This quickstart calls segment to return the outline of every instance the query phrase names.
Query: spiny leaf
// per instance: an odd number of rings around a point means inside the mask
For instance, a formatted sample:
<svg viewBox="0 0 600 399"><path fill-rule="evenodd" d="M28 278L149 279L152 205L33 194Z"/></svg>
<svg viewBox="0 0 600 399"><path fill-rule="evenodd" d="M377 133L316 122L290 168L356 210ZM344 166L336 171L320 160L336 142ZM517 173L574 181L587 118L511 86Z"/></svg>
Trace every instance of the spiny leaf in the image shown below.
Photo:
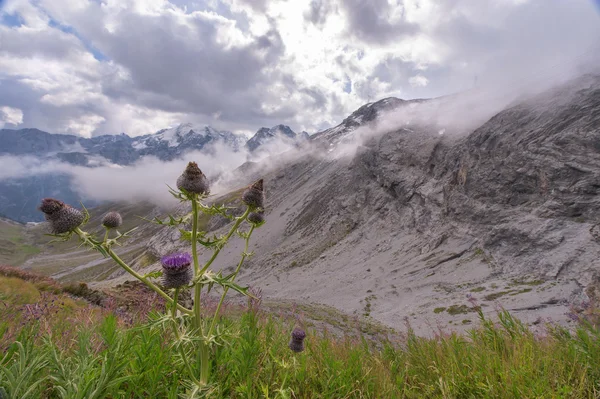
<svg viewBox="0 0 600 399"><path fill-rule="evenodd" d="M160 270L156 270L158 271L155 271L148 273L143 276L145 278L160 278L163 274L164 273Z"/></svg>

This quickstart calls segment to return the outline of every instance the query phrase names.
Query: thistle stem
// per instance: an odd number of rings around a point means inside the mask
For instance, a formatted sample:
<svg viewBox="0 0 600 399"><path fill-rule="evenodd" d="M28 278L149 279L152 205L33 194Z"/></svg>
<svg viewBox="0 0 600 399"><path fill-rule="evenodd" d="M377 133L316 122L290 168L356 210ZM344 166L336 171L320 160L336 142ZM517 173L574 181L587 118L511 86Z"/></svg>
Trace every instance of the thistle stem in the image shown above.
<svg viewBox="0 0 600 399"><path fill-rule="evenodd" d="M202 273L199 269L199 265L197 249L198 217L199 217L198 206L198 198L195 194L191 196L192 206L192 235L191 239L192 243L192 254L194 266L194 273L197 278ZM207 343L203 340L199 342L198 359L200 370L200 377L198 385L203 386L207 385L209 377L209 355ZM193 305L194 323L195 330L198 335L202 336L201 309L201 284L197 283L194 287L194 301Z"/></svg>
<svg viewBox="0 0 600 399"><path fill-rule="evenodd" d="M179 332L177 318L177 309L178 299L180 288L176 288L175 290L172 309L173 329L175 336L178 342L178 349L185 365L188 371L189 376L195 384L199 385L199 381L196 379L192 368L188 361L183 345L181 341L181 337Z"/></svg>
<svg viewBox="0 0 600 399"><path fill-rule="evenodd" d="M201 362L200 367L200 386L204 386L208 384L210 371L209 362L209 349L208 345L205 341L201 341L200 344L199 353Z"/></svg>
<svg viewBox="0 0 600 399"><path fill-rule="evenodd" d="M196 194L191 195L192 207L192 254L194 266L194 275L199 277L199 265L197 249L198 216L198 198ZM193 305L194 319L194 325L200 334L201 324L201 292L200 285L196 284L194 287L194 301Z"/></svg>
<svg viewBox="0 0 600 399"><path fill-rule="evenodd" d="M236 217L236 221L228 233L223 240L223 244L218 246L215 250L212 256L200 271L200 274L204 273L216 258L221 250L225 245L234 233L238 229L240 225L246 218L250 212L250 207L248 207L243 215L237 218Z"/></svg>
<svg viewBox="0 0 600 399"><path fill-rule="evenodd" d="M197 275L199 270L199 264L197 250L197 244L198 222L198 198L196 194L193 194L191 199L192 203L192 213L193 217L192 226L192 254L193 258L194 268L195 275Z"/></svg>
<svg viewBox="0 0 600 399"><path fill-rule="evenodd" d="M245 246L244 251L236 269L232 276L230 281L233 282L238 274L245 259L248 255L249 241L252 233L255 227L253 224L245 238ZM208 332L208 336L210 337L214 328L222 305L229 289L229 286L224 288L224 289L214 315L210 326Z"/></svg>

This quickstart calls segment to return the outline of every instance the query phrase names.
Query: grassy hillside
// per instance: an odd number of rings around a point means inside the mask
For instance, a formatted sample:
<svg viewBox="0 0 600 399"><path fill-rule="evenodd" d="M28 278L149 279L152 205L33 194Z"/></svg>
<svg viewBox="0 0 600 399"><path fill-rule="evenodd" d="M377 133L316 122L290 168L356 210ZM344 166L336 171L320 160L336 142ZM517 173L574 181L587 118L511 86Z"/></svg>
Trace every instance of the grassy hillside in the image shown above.
<svg viewBox="0 0 600 399"><path fill-rule="evenodd" d="M27 235L25 226L7 219L0 218L0 264L20 265L27 259L39 253L40 249L35 244L32 238Z"/></svg>
<svg viewBox="0 0 600 399"><path fill-rule="evenodd" d="M209 397L218 398L541 398L598 398L600 382L600 333L588 324L573 332L549 325L545 335L535 335L507 313L501 313L497 324L485 319L466 336L441 335L433 339L419 338L409 331L400 338L374 345L360 338L340 337L308 328L304 352L294 353L288 349L289 334L298 321L293 317L275 317L261 309L232 307L219 323L233 333L232 344L217 347ZM97 307L69 295L46 280L19 275L0 276L1 300L4 306L0 307L0 347L4 354L0 361L0 390L6 397L37 398L81 397L90 398L170 398L185 397L187 382L171 330L143 321L147 313L141 300L137 309L145 315L135 321L130 315L115 311L116 306Z"/></svg>

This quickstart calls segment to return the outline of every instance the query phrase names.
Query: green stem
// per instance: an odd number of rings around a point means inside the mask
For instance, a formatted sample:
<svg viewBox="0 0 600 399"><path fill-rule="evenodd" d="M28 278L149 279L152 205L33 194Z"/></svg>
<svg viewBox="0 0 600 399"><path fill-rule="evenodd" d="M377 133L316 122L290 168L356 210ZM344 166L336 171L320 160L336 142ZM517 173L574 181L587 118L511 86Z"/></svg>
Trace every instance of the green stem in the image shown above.
<svg viewBox="0 0 600 399"><path fill-rule="evenodd" d="M195 194L191 196L192 206L192 254L194 266L194 275L199 276L199 265L197 249L198 218L199 217L198 210L198 198ZM200 335L201 333L201 292L200 285L196 284L194 287L194 301L193 305L194 319L194 326Z"/></svg>
<svg viewBox="0 0 600 399"><path fill-rule="evenodd" d="M199 385L199 381L195 377L195 375L191 366L188 361L183 345L179 332L177 320L177 305L180 288L176 288L175 290L172 309L173 329L176 338L178 342L178 349L185 365L188 371L189 376L195 384Z"/></svg>
<svg viewBox="0 0 600 399"><path fill-rule="evenodd" d="M193 217L192 228L192 254L193 258L194 268L195 275L198 275L199 268L199 264L197 250L197 243L198 221L198 198L196 194L193 194L191 198L192 204L192 213Z"/></svg>
<svg viewBox="0 0 600 399"><path fill-rule="evenodd" d="M223 240L223 244L218 246L215 250L212 256L200 271L200 274L203 274L217 257L220 251L225 245L234 233L239 227L240 225L246 218L250 212L250 207L248 207L244 214L236 219L235 223L230 230Z"/></svg>
<svg viewBox="0 0 600 399"><path fill-rule="evenodd" d="M171 305L175 302L168 295L157 286L145 277L139 274L130 267L115 253L109 248L102 246L101 248L105 250L108 255L119 265L133 276L142 282L166 300L169 305ZM74 232L78 234L84 242L87 238L87 234L77 227ZM192 314L192 311L178 304L177 303L177 308L182 312L189 315Z"/></svg>
<svg viewBox="0 0 600 399"><path fill-rule="evenodd" d="M200 369L200 386L208 385L210 368L209 367L209 349L207 343L204 341L200 341L200 362L201 360Z"/></svg>
<svg viewBox="0 0 600 399"><path fill-rule="evenodd" d="M173 301L172 312L172 316L173 320L176 320L177 313L176 315L177 308L176 304L177 305L180 288L176 288L175 291Z"/></svg>
<svg viewBox="0 0 600 399"><path fill-rule="evenodd" d="M109 229L107 228L105 228L105 233L103 243L106 243L108 239L109 231Z"/></svg>
<svg viewBox="0 0 600 399"><path fill-rule="evenodd" d="M245 246L244 251L236 269L231 278L231 282L233 282L238 274L245 259L248 255L249 241L252 233L255 227L256 226L252 225L245 239ZM214 328L222 305L229 289L229 286L224 288L224 289L221 297L217 307L210 326L208 332L208 337L210 337Z"/></svg>

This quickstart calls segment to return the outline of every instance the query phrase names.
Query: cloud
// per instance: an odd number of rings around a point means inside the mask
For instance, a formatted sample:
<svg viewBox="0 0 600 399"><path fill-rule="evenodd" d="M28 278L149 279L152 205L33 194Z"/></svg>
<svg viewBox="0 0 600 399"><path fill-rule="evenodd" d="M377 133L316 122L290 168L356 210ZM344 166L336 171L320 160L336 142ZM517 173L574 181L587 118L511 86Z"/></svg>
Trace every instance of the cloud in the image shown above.
<svg viewBox="0 0 600 399"><path fill-rule="evenodd" d="M349 26L348 35L353 36L370 44L374 44L378 45L392 41L397 41L420 31L418 26L406 20L404 6L401 2L393 2L391 3L386 0L374 0L370 1L356 0L341 0L342 7L347 15L349 22Z"/></svg>
<svg viewBox="0 0 600 399"><path fill-rule="evenodd" d="M439 2L432 0L339 0L302 2L251 0L124 0L119 2L90 0L7 0L0 12L0 81L4 106L23 110L22 127L35 127L52 132L91 135L126 132L132 135L147 134L180 122L206 124L233 131L255 131L260 127L285 123L297 131L316 131L336 124L363 103L390 96L405 98L433 97L494 83L519 86L544 74L539 72L550 69L557 75L575 74L599 38L598 9L590 1L548 2L544 0L475 2L466 0Z"/></svg>
<svg viewBox="0 0 600 399"><path fill-rule="evenodd" d="M409 78L409 82L412 87L424 87L428 85L429 81L427 78L421 75L416 75Z"/></svg>
<svg viewBox="0 0 600 399"><path fill-rule="evenodd" d="M216 195L224 193L233 188L231 179L233 171L248 160L259 161L271 158L264 165L273 165L281 160L280 154L295 149L294 143L284 137L275 137L254 154L250 154L244 149L236 152L228 145L217 142L204 147L201 151L191 151L172 161L164 161L152 156L147 156L128 166L115 165L100 156L92 156L89 163L95 167L78 166L63 162L48 154L44 157L4 155L0 156L0 182L30 177L54 176L58 174L69 176L71 181L70 189L80 195L83 200L92 200L96 203L106 201L150 201L157 205L169 206L177 203L168 191L167 185L174 187L177 179L190 161L195 161L212 182L211 194ZM86 152L78 143L71 146L62 148L60 152Z"/></svg>
<svg viewBox="0 0 600 399"><path fill-rule="evenodd" d="M0 127L6 124L17 125L21 124L23 121L23 113L21 109L7 106L2 106L0 109Z"/></svg>

